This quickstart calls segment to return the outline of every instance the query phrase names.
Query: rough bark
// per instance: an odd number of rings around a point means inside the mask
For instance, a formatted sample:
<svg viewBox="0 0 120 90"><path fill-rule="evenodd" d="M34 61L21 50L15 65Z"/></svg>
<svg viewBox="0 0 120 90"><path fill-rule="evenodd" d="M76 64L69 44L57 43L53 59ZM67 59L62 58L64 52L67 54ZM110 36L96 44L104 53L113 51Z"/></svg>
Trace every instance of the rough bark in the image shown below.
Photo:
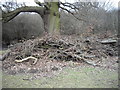
<svg viewBox="0 0 120 90"><path fill-rule="evenodd" d="M50 14L49 18L50 16L49 20L50 18L49 23L49 33L54 33L52 32L59 33L60 25L60 16L59 11L58 2L51 2Z"/></svg>
<svg viewBox="0 0 120 90"><path fill-rule="evenodd" d="M59 33L60 25L60 18L59 9L58 2L49 2L48 4L50 5L49 9L47 9L45 10L43 19L44 23L44 27L46 31L47 32L51 34L56 33L58 34Z"/></svg>

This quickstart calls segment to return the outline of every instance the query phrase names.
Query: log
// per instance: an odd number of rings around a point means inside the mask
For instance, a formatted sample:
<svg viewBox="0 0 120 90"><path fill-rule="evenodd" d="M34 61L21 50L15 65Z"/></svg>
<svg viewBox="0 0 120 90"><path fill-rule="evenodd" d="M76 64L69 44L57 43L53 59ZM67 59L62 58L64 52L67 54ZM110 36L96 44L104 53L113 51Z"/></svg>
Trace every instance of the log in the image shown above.
<svg viewBox="0 0 120 90"><path fill-rule="evenodd" d="M117 40L107 39L108 40L103 40L99 42L102 44L110 44L117 43Z"/></svg>

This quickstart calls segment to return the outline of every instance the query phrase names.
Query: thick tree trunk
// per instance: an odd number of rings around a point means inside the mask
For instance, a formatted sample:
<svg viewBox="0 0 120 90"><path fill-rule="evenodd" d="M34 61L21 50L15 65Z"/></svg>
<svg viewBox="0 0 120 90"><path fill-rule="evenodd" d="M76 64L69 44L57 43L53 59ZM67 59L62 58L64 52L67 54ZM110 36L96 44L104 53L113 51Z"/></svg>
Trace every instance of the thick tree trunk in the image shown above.
<svg viewBox="0 0 120 90"><path fill-rule="evenodd" d="M60 26L60 20L59 7L58 2L46 2L46 3L45 7L35 7L37 6L29 7L28 6L22 7L7 13L3 12L2 14L4 14L2 16L3 22L7 22L14 18L15 17L21 12L35 12L39 14L42 18L43 19L45 32L47 32L51 34L55 33L58 34L59 34Z"/></svg>
<svg viewBox="0 0 120 90"><path fill-rule="evenodd" d="M49 2L50 6L50 7L47 11L47 8L44 13L43 21L44 23L44 27L45 31L51 34L55 33L58 34L59 34L60 26L60 16L59 11L58 2Z"/></svg>

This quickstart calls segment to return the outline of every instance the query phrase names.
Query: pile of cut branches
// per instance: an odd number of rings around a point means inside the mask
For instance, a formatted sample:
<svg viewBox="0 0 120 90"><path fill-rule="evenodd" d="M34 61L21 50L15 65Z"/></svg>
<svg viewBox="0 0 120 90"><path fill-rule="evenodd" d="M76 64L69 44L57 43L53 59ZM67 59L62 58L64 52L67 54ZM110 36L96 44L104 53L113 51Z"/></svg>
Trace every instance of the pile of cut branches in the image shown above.
<svg viewBox="0 0 120 90"><path fill-rule="evenodd" d="M96 66L99 64L97 64L103 57L105 58L109 55L105 52L107 51L108 52L106 49L108 46L100 44L101 43L96 41L98 40L84 39L82 39L77 37L67 36L55 36L47 35L41 38L37 38L32 40L28 40L22 43L19 43L10 48L9 54L8 55L3 62L3 67L5 66L6 70L9 67L16 66L14 65L22 63L25 64L28 62L31 62L28 64L36 66L35 65L41 60L49 60L64 61L68 61L81 62L79 63L83 62L90 65ZM111 49L110 46L109 48Z"/></svg>

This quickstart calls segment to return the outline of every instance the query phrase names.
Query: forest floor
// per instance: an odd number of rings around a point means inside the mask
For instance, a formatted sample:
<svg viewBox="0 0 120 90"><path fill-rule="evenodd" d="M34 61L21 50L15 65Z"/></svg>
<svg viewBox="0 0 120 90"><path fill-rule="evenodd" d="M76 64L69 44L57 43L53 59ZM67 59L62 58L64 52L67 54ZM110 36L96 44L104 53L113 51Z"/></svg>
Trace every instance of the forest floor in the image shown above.
<svg viewBox="0 0 120 90"><path fill-rule="evenodd" d="M10 51L5 60L0 62L2 62L2 67L1 65L3 71L2 76L2 87L5 88L118 88L118 64L117 47L117 43L113 42L107 40L111 37L99 36L94 36L87 38L72 36L64 36L60 37L56 36L44 36L46 37L29 40L28 40L10 47ZM24 59L28 57L31 56L35 58L25 59L27 60ZM104 39L108 41L107 42L102 42ZM32 59L37 59L37 61L36 62ZM112 36L111 40L115 39L115 37L113 38Z"/></svg>

